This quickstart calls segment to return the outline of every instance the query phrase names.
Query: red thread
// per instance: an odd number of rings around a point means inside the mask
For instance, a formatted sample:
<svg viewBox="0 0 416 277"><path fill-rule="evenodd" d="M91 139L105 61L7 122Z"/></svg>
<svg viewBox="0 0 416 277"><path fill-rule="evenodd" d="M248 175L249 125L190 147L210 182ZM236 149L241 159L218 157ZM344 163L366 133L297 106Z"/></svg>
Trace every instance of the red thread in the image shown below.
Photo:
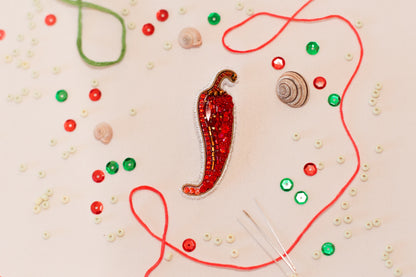
<svg viewBox="0 0 416 277"><path fill-rule="evenodd" d="M303 19L295 18L302 10L314 0L309 0L290 17L282 16L265 12L258 13L253 15L247 19L236 25L231 27L225 31L222 38L222 42L225 48L230 51L236 53L250 53L261 49L269 44L281 34L291 21L300 22L315 22L330 19L338 19L344 21L349 26L356 36L360 47L360 57L357 65L347 84L344 89L341 97L340 110L340 115L342 124L347 135L353 145L357 160L357 166L353 174L347 182L333 199L313 217L289 248L286 250L289 254L316 220L340 198L359 172L360 164L360 154L357 146L345 122L343 108L344 98L361 65L364 51L361 39L357 31L351 23L345 18L339 15L329 15L321 18ZM130 204L130 208L134 216L147 232L153 237L161 242L161 249L159 258L153 266L147 270L145 276L149 276L152 271L159 265L164 255L165 247L168 246L175 251L185 257L195 262L206 265L222 268L245 270L252 270L264 267L275 262L271 261L261 264L252 266L240 266L229 264L216 263L200 260L190 256L168 242L166 240L168 225L168 210L166 202L161 192L154 188L149 186L139 186L132 190L129 197ZM286 20L286 22L276 34L265 43L255 48L246 50L236 50L229 47L225 42L226 35L233 30L243 25L256 17L264 15ZM161 199L163 203L165 214L165 224L162 238L154 234L146 224L141 219L134 210L132 199L134 193L141 190L147 190L156 193ZM281 258L279 257L274 260L278 262Z"/></svg>

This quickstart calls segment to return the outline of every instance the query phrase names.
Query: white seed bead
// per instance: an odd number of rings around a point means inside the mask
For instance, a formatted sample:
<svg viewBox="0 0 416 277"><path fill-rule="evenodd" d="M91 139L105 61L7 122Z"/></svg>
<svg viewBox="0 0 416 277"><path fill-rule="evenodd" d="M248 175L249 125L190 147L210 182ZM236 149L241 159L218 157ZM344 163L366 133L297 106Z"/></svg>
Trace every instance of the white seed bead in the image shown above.
<svg viewBox="0 0 416 277"><path fill-rule="evenodd" d="M116 235L113 233L111 233L107 235L107 241L110 242L114 242L116 238Z"/></svg>
<svg viewBox="0 0 416 277"><path fill-rule="evenodd" d="M54 66L52 70L52 73L55 74L59 74L61 72L61 68L57 66Z"/></svg>
<svg viewBox="0 0 416 277"><path fill-rule="evenodd" d="M129 14L129 10L127 8L123 8L125 9L122 9L121 13L123 16L127 16Z"/></svg>
<svg viewBox="0 0 416 277"><path fill-rule="evenodd" d="M338 218L334 218L333 223L335 226L339 226L342 222L341 218L337 217Z"/></svg>
<svg viewBox="0 0 416 277"><path fill-rule="evenodd" d="M214 243L218 246L221 245L222 241L222 239L217 237L217 238L214 239Z"/></svg>
<svg viewBox="0 0 416 277"><path fill-rule="evenodd" d="M368 179L368 175L366 173L362 173L360 176L360 180L363 182L366 182Z"/></svg>
<svg viewBox="0 0 416 277"><path fill-rule="evenodd" d="M352 236L352 232L349 230L348 230L344 232L344 236L346 239L350 239Z"/></svg>
<svg viewBox="0 0 416 277"><path fill-rule="evenodd" d="M370 98L369 102L368 102L371 107L372 105L372 107L376 105L377 104L377 100L374 98Z"/></svg>
<svg viewBox="0 0 416 277"><path fill-rule="evenodd" d="M377 145L375 149L376 152L378 153L382 153L384 149L383 148L381 145Z"/></svg>
<svg viewBox="0 0 416 277"><path fill-rule="evenodd" d="M49 200L49 196L45 193L46 194L43 194L40 198L44 201L48 201Z"/></svg>
<svg viewBox="0 0 416 277"><path fill-rule="evenodd" d="M369 165L367 163L363 163L365 164L362 164L361 169L364 171L368 171L369 169Z"/></svg>
<svg viewBox="0 0 416 277"><path fill-rule="evenodd" d="M180 7L178 12L180 12L178 13L182 15L186 14L187 11L185 7Z"/></svg>
<svg viewBox="0 0 416 277"><path fill-rule="evenodd" d="M382 84L380 83L376 83L375 88L377 90L381 90L382 88Z"/></svg>
<svg viewBox="0 0 416 277"><path fill-rule="evenodd" d="M372 223L374 227L378 227L381 226L381 219L380 218L377 218L373 219Z"/></svg>
<svg viewBox="0 0 416 277"><path fill-rule="evenodd" d="M383 261L385 261L389 259L390 257L388 253L386 252L384 252L382 258Z"/></svg>
<svg viewBox="0 0 416 277"><path fill-rule="evenodd" d="M69 158L70 153L68 151L64 151L61 155L61 158L65 160Z"/></svg>
<svg viewBox="0 0 416 277"><path fill-rule="evenodd" d="M172 43L170 42L165 42L163 46L164 49L166 50L170 50L172 47Z"/></svg>
<svg viewBox="0 0 416 277"><path fill-rule="evenodd" d="M28 14L27 12L26 18L30 20L33 19L34 15L33 13L29 12Z"/></svg>
<svg viewBox="0 0 416 277"><path fill-rule="evenodd" d="M37 91L35 91L33 95L34 98L36 99L40 99L42 96L41 92Z"/></svg>
<svg viewBox="0 0 416 277"><path fill-rule="evenodd" d="M129 22L128 25L128 27L130 30L134 30L136 28L136 24L133 22Z"/></svg>
<svg viewBox="0 0 416 277"><path fill-rule="evenodd" d="M62 195L61 202L61 203L66 204L70 202L70 197L65 195L63 197Z"/></svg>
<svg viewBox="0 0 416 277"><path fill-rule="evenodd" d="M48 232L44 232L42 233L42 237L44 240L48 240L50 237L50 233Z"/></svg>
<svg viewBox="0 0 416 277"><path fill-rule="evenodd" d="M379 115L381 113L381 109L378 107L374 107L372 111L374 115Z"/></svg>
<svg viewBox="0 0 416 277"><path fill-rule="evenodd" d="M391 268L393 265L393 261L390 259L385 261L385 265L387 268Z"/></svg>
<svg viewBox="0 0 416 277"><path fill-rule="evenodd" d="M206 233L203 235L203 239L206 241L210 241L212 237L210 233Z"/></svg>
<svg viewBox="0 0 416 277"><path fill-rule="evenodd" d="M249 7L246 11L246 13L249 17L250 16L254 14L254 9L250 8Z"/></svg>
<svg viewBox="0 0 416 277"><path fill-rule="evenodd" d="M226 241L229 243L233 243L235 240L235 236L232 234L228 234L226 238Z"/></svg>
<svg viewBox="0 0 416 277"><path fill-rule="evenodd" d="M36 205L40 205L44 200L40 197L38 197L37 199L36 197L35 203Z"/></svg>
<svg viewBox="0 0 416 277"><path fill-rule="evenodd" d="M238 250L234 249L233 249L230 254L232 258L236 258L240 255L239 254Z"/></svg>
<svg viewBox="0 0 416 277"><path fill-rule="evenodd" d="M121 228L117 230L117 235L118 237L122 237L126 234L125 233L124 229Z"/></svg>
<svg viewBox="0 0 416 277"><path fill-rule="evenodd" d="M345 157L341 155L337 157L337 163L342 164L345 162Z"/></svg>
<svg viewBox="0 0 416 277"><path fill-rule="evenodd" d="M33 213L36 214L37 214L41 211L41 207L38 205L34 205L33 209Z"/></svg>
<svg viewBox="0 0 416 277"><path fill-rule="evenodd" d="M341 208L345 210L347 210L350 206L349 202L344 201L344 202L341 203Z"/></svg>
<svg viewBox="0 0 416 277"><path fill-rule="evenodd" d="M136 109L132 108L129 110L130 117L131 116L135 116L137 113Z"/></svg>
<svg viewBox="0 0 416 277"><path fill-rule="evenodd" d="M50 139L49 144L51 146L55 146L57 144L57 140L53 138L54 139Z"/></svg>
<svg viewBox="0 0 416 277"><path fill-rule="evenodd" d="M352 221L352 216L350 215L348 215L344 217L343 221L348 224L350 224Z"/></svg>
<svg viewBox="0 0 416 277"><path fill-rule="evenodd" d="M300 134L296 132L294 134L293 132L292 138L294 141L298 141L300 138Z"/></svg>
<svg viewBox="0 0 416 277"><path fill-rule="evenodd" d="M138 0L130 0L130 5L134 6L135 5L136 5Z"/></svg>
<svg viewBox="0 0 416 277"><path fill-rule="evenodd" d="M314 251L312 254L312 258L316 260L320 258L321 256L321 252L319 251Z"/></svg>
<svg viewBox="0 0 416 277"><path fill-rule="evenodd" d="M102 217L100 216L95 216L94 219L95 224L100 224L102 221Z"/></svg>
<svg viewBox="0 0 416 277"><path fill-rule="evenodd" d="M240 2L237 2L235 7L236 9L241 11L242 9L243 11L244 5L243 3L239 1Z"/></svg>
<svg viewBox="0 0 416 277"><path fill-rule="evenodd" d="M353 59L353 55L351 53L347 53L345 56L345 60L350 61L354 60Z"/></svg>
<svg viewBox="0 0 416 277"><path fill-rule="evenodd" d="M77 152L77 148L74 146L70 146L69 151L72 155L73 154Z"/></svg>
<svg viewBox="0 0 416 277"><path fill-rule="evenodd" d="M33 79L37 79L39 76L39 72L37 71L33 71L32 73L32 77Z"/></svg>
<svg viewBox="0 0 416 277"><path fill-rule="evenodd" d="M365 224L365 228L368 230L371 230L373 227L373 225L371 221L369 221Z"/></svg>
<svg viewBox="0 0 416 277"><path fill-rule="evenodd" d="M154 63L153 62L149 62L146 64L146 68L150 70L154 68Z"/></svg>
<svg viewBox="0 0 416 277"><path fill-rule="evenodd" d="M14 102L17 103L21 103L23 99L21 95L16 95L14 98Z"/></svg>
<svg viewBox="0 0 416 277"><path fill-rule="evenodd" d="M389 253L393 252L393 246L389 244L389 245L386 246L385 249L386 252Z"/></svg>
<svg viewBox="0 0 416 277"><path fill-rule="evenodd" d="M21 95L24 96L28 96L30 91L28 88L23 88L21 91Z"/></svg>
<svg viewBox="0 0 416 277"><path fill-rule="evenodd" d="M81 110L81 115L80 113L81 117L83 117L84 118L88 116L88 111L86 109L82 109L84 110Z"/></svg>
<svg viewBox="0 0 416 277"><path fill-rule="evenodd" d="M355 24L356 28L362 28L363 26L363 22L360 20L356 20Z"/></svg>
<svg viewBox="0 0 416 277"><path fill-rule="evenodd" d="M27 165L22 163L22 164L19 165L19 171L21 172L25 172L27 169Z"/></svg>
<svg viewBox="0 0 416 277"><path fill-rule="evenodd" d="M402 270L398 268L396 268L393 272L394 276L398 277L402 276Z"/></svg>
<svg viewBox="0 0 416 277"><path fill-rule="evenodd" d="M317 165L317 169L319 170L323 170L324 168L325 167L323 162L319 162Z"/></svg>
<svg viewBox="0 0 416 277"><path fill-rule="evenodd" d="M171 261L173 257L173 253L171 252L166 252L164 259L169 262L170 261Z"/></svg>
<svg viewBox="0 0 416 277"><path fill-rule="evenodd" d="M322 148L323 144L322 140L321 139L317 139L314 143L314 147L317 149L318 149Z"/></svg>
<svg viewBox="0 0 416 277"><path fill-rule="evenodd" d="M36 38L32 38L31 43L33 46L37 45L39 42L40 41Z"/></svg>
<svg viewBox="0 0 416 277"><path fill-rule="evenodd" d="M44 201L44 203L43 201L41 205L43 209L48 209L49 207L49 201Z"/></svg>
<svg viewBox="0 0 416 277"><path fill-rule="evenodd" d="M355 196L357 193L357 188L351 188L349 192L350 196Z"/></svg>
<svg viewBox="0 0 416 277"><path fill-rule="evenodd" d="M373 98L379 98L380 94L381 94L379 90L374 90L371 95Z"/></svg>
<svg viewBox="0 0 416 277"><path fill-rule="evenodd" d="M19 34L17 37L17 41L21 42L22 41L24 40L24 35L23 34Z"/></svg>
<svg viewBox="0 0 416 277"><path fill-rule="evenodd" d="M117 196L112 196L111 198L111 202L112 204L116 204L118 201L118 200Z"/></svg>
<svg viewBox="0 0 416 277"><path fill-rule="evenodd" d="M38 177L40 178L44 178L46 176L46 172L42 170L38 172Z"/></svg>
<svg viewBox="0 0 416 277"><path fill-rule="evenodd" d="M28 26L30 30L32 30L36 28L36 23L32 21L30 22L29 22Z"/></svg>
<svg viewBox="0 0 416 277"><path fill-rule="evenodd" d="M91 86L95 88L96 87L98 87L99 83L99 81L95 79L94 78L91 82Z"/></svg>

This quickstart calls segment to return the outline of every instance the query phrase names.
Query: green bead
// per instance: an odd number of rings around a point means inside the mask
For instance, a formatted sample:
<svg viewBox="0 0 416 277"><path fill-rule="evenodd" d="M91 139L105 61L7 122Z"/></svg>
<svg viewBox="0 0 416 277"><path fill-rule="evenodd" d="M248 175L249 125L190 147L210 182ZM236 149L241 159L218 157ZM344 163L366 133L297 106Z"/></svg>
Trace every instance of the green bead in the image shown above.
<svg viewBox="0 0 416 277"><path fill-rule="evenodd" d="M126 158L123 162L123 167L126 171L130 171L134 170L136 166L136 162L135 161L133 158Z"/></svg>
<svg viewBox="0 0 416 277"><path fill-rule="evenodd" d="M306 50L308 54L312 55L316 55L319 51L319 45L315 42L312 41L310 42L306 45Z"/></svg>
<svg viewBox="0 0 416 277"><path fill-rule="evenodd" d="M334 244L330 242L327 242L323 244L321 248L323 254L327 256L329 256L333 254L334 254L335 250L335 248Z"/></svg>
<svg viewBox="0 0 416 277"><path fill-rule="evenodd" d="M215 12L213 12L209 14L208 19L209 24L213 25L217 25L220 21L221 20L221 16L217 13Z"/></svg>
<svg viewBox="0 0 416 277"><path fill-rule="evenodd" d="M341 98L340 97L338 94L330 94L328 98L328 102L331 106L335 107L339 105L340 103Z"/></svg>
<svg viewBox="0 0 416 277"><path fill-rule="evenodd" d="M281 189L284 191L288 191L292 190L292 189L294 185L293 181L289 178L285 178L281 180L280 185Z"/></svg>
<svg viewBox="0 0 416 277"><path fill-rule="evenodd" d="M58 102L62 102L66 101L68 97L68 93L64 90L61 90L57 91L56 95L56 99Z"/></svg>
<svg viewBox="0 0 416 277"><path fill-rule="evenodd" d="M297 204L301 205L305 204L308 200L308 195L303 191L298 191L295 195L295 197L294 198Z"/></svg>
<svg viewBox="0 0 416 277"><path fill-rule="evenodd" d="M107 163L106 168L107 172L112 175L118 172L119 168L119 167L118 163L114 161L111 161Z"/></svg>

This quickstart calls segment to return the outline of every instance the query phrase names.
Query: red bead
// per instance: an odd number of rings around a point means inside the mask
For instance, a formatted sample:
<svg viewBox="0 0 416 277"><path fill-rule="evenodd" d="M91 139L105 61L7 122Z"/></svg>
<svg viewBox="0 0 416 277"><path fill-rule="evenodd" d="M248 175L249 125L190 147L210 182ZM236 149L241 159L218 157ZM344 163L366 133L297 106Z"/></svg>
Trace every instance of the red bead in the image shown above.
<svg viewBox="0 0 416 277"><path fill-rule="evenodd" d="M158 11L156 15L157 20L163 22L167 20L169 16L169 14L167 10L163 9L162 9Z"/></svg>
<svg viewBox="0 0 416 277"><path fill-rule="evenodd" d="M50 14L46 16L45 19L45 24L49 26L51 26L55 24L56 22L56 16L52 14Z"/></svg>
<svg viewBox="0 0 416 277"><path fill-rule="evenodd" d="M279 70L283 69L285 65L285 60L281 57L275 57L272 61L272 65L274 69Z"/></svg>
<svg viewBox="0 0 416 277"><path fill-rule="evenodd" d="M74 120L70 119L68 119L64 124L64 128L67 132L71 132L75 130L76 126L76 122Z"/></svg>
<svg viewBox="0 0 416 277"><path fill-rule="evenodd" d="M102 213L103 209L103 204L101 202L97 201L96 201L92 203L90 207L92 213L97 215Z"/></svg>
<svg viewBox="0 0 416 277"><path fill-rule="evenodd" d="M0 40L3 40L4 39L6 34L4 30L0 29Z"/></svg>
<svg viewBox="0 0 416 277"><path fill-rule="evenodd" d="M326 79L324 77L318 76L320 77L316 77L313 82L315 88L317 89L321 89L325 88L326 84Z"/></svg>
<svg viewBox="0 0 416 277"><path fill-rule="evenodd" d="M186 239L185 239L182 245L183 249L187 252L191 252L196 248L196 244L194 240L190 238Z"/></svg>
<svg viewBox="0 0 416 277"><path fill-rule="evenodd" d="M89 98L93 101L98 101L101 97L101 91L99 89L95 88L91 90L89 94Z"/></svg>
<svg viewBox="0 0 416 277"><path fill-rule="evenodd" d="M146 23L148 24L143 25L142 30L143 34L147 36L149 36L153 34L154 32L154 26L150 23Z"/></svg>
<svg viewBox="0 0 416 277"><path fill-rule="evenodd" d="M101 170L95 170L92 175L92 180L93 178L94 182L99 183L103 181L105 177L105 175L103 171Z"/></svg>
<svg viewBox="0 0 416 277"><path fill-rule="evenodd" d="M309 176L314 176L317 172L317 168L315 164L313 163L307 163L306 165L305 163L304 169L304 173Z"/></svg>

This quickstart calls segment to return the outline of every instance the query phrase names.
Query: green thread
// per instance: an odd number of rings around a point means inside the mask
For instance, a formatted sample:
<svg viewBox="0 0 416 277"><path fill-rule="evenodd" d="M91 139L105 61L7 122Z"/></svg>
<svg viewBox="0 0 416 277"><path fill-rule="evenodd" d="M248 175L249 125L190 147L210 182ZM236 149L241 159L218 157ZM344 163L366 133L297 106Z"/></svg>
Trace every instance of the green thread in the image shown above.
<svg viewBox="0 0 416 277"><path fill-rule="evenodd" d="M83 60L87 63L94 66L107 66L115 64L120 62L124 58L126 51L126 29L124 21L122 17L118 14L111 10L101 6L92 3L86 2L81 1L83 0L59 0L71 5L78 6L78 25L77 44L77 48L80 55ZM121 36L122 48L120 54L117 60L100 62L89 59L84 53L82 47L82 7L94 9L98 11L112 15L117 18L120 22L122 26L122 38Z"/></svg>

